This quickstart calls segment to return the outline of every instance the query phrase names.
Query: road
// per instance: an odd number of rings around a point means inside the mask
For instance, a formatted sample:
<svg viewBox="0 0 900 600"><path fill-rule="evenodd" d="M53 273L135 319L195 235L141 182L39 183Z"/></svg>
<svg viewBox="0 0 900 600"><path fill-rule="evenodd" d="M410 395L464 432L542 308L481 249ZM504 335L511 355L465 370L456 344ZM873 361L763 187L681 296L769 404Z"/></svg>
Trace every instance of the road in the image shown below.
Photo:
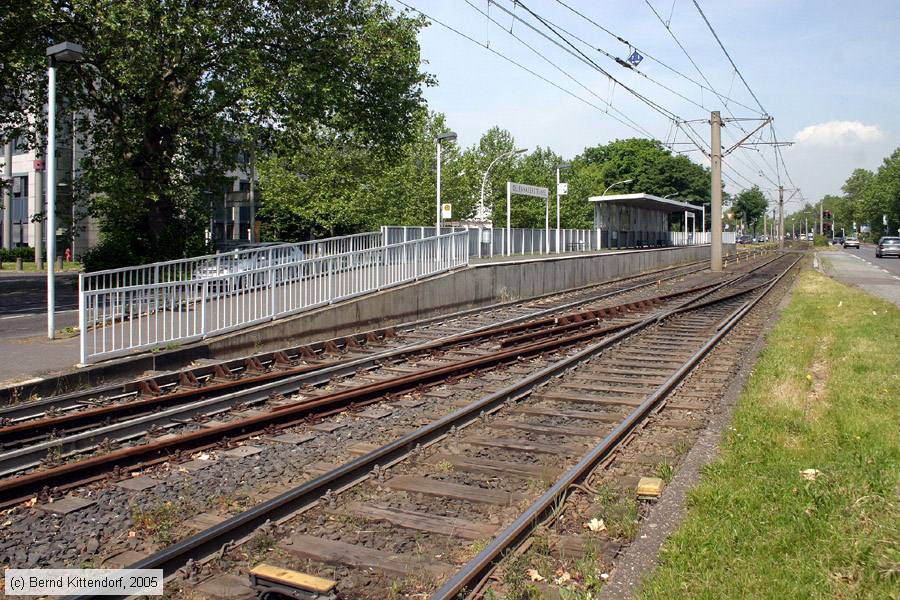
<svg viewBox="0 0 900 600"><path fill-rule="evenodd" d="M853 249L842 249L832 252L828 251L816 253L825 272L840 281L860 288L867 292L900 306L900 260L893 258L876 259L873 245L863 245L859 250Z"/></svg>
<svg viewBox="0 0 900 600"><path fill-rule="evenodd" d="M864 244L858 249L843 249L842 252L864 259L874 266L882 269L886 271L890 274L900 278L900 259L892 257L888 258L875 258L875 245Z"/></svg>

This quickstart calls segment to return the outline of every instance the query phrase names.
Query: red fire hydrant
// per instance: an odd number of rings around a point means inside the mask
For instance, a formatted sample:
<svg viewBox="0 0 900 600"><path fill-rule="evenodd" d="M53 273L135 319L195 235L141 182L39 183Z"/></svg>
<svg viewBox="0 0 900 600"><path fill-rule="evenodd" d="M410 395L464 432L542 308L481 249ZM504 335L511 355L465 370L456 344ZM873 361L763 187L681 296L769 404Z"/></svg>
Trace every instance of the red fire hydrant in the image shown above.
<svg viewBox="0 0 900 600"><path fill-rule="evenodd" d="M70 248L66 248L64 255L65 261L67 262L71 262L72 260L72 255L71 250Z"/></svg>

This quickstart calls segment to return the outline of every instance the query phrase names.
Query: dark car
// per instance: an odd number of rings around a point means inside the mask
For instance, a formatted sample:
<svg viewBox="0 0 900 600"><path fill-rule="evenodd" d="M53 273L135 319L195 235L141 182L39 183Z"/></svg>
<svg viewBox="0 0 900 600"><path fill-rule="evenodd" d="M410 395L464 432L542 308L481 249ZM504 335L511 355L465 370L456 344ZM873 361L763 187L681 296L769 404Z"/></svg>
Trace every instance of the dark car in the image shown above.
<svg viewBox="0 0 900 600"><path fill-rule="evenodd" d="M737 238L736 243L741 244L748 244L752 242L752 240L751 236L747 235L742 235Z"/></svg>
<svg viewBox="0 0 900 600"><path fill-rule="evenodd" d="M843 240L843 248L853 248L860 249L860 244L859 239L855 237L848 237Z"/></svg>
<svg viewBox="0 0 900 600"><path fill-rule="evenodd" d="M876 247L876 258L882 258L892 256L900 258L900 237L890 237L886 236L880 238Z"/></svg>

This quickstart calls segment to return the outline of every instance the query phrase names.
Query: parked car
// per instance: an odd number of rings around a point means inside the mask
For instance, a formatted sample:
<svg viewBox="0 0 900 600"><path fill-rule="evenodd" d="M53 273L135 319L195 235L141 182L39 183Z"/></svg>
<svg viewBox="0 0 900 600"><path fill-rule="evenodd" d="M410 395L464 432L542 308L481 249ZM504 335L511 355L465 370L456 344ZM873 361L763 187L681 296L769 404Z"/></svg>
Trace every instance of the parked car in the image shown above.
<svg viewBox="0 0 900 600"><path fill-rule="evenodd" d="M889 236L885 236L880 238L876 247L876 258L882 258L892 256L900 258L900 237Z"/></svg>
<svg viewBox="0 0 900 600"><path fill-rule="evenodd" d="M761 235L759 238L759 242L761 243L765 243L769 241L769 236L765 235Z"/></svg>
<svg viewBox="0 0 900 600"><path fill-rule="evenodd" d="M736 243L739 244L747 244L751 243L752 239L751 236L747 235L742 235L737 238Z"/></svg>
<svg viewBox="0 0 900 600"><path fill-rule="evenodd" d="M852 237L847 237L843 239L843 248L854 248L859 249L860 247L859 239L851 236Z"/></svg>

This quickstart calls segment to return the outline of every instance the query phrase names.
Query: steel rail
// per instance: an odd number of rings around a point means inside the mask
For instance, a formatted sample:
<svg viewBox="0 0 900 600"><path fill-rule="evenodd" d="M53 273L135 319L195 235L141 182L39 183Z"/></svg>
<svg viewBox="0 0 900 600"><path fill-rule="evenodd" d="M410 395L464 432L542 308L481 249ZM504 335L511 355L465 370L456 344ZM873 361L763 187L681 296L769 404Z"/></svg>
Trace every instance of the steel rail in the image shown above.
<svg viewBox="0 0 900 600"><path fill-rule="evenodd" d="M307 348L315 352L322 351L330 341L338 347L345 347L351 338L363 345L369 335L382 336L386 330L382 328L364 332L265 353L231 359L208 365L156 375L152 378L139 379L124 383L106 385L8 406L0 407L0 421L13 422L39 418L51 411L67 411L81 408L98 398L109 400L138 395L143 384L153 380L161 389L178 385L182 374L190 373L194 379L204 379L214 375L217 366L227 372L236 373L244 368L244 361L255 358L265 365L275 364L278 351L296 360L301 359L300 349ZM477 327L463 333L473 333L488 328L512 324L570 307L651 286L657 283L697 273L706 270L705 262L697 261L683 265L672 266L640 274L627 276L600 283L591 284L559 292L553 292L526 299L518 299L492 305L491 309L501 309L558 296L580 292L591 288L606 287L637 279L652 278L646 282L606 291L600 294ZM440 323L484 312L484 306L396 325L390 328L396 331L409 331L435 323ZM387 350L369 358L389 357L405 348ZM687 269L656 279L656 274ZM408 349L423 345L419 343L412 345ZM696 265L705 265L694 269L688 268Z"/></svg>
<svg viewBox="0 0 900 600"><path fill-rule="evenodd" d="M313 506L324 497L356 484L383 468L402 460L419 448L430 445L487 414L500 409L506 402L515 401L528 395L536 388L603 351L625 340L634 334L661 321L655 317L649 317L538 371L512 384L370 452L232 517L217 525L193 535L131 565L131 569L157 568L163 570L166 577L171 576L189 560L199 560L219 551L224 544L237 542L248 537L268 521L277 522ZM70 596L70 600L81 600L92 596ZM693 299L683 303L687 305L697 300Z"/></svg>
<svg viewBox="0 0 900 600"><path fill-rule="evenodd" d="M743 304L726 318L724 323L678 370L657 388L598 444L582 457L580 461L560 477L555 484L526 509L518 518L499 534L477 555L431 596L431 600L450 600L457 597L481 579L506 552L521 543L555 508L567 495L572 485L585 479L621 442L697 365L758 302L802 259L798 257L780 274L771 280L757 297ZM722 301L735 297L730 295L717 301Z"/></svg>
<svg viewBox="0 0 900 600"><path fill-rule="evenodd" d="M171 459L173 453L211 448L227 439L239 439L271 426L284 427L295 425L318 412L374 402L386 394L407 391L421 385L464 373L584 341L596 336L621 330L642 320L638 320L580 332L560 338L526 345L371 384L361 386L278 407L266 414L240 419L180 435L174 438L156 440L140 445L116 450L58 466L36 471L0 482L0 506L9 506L45 489L56 487L71 487L102 478L112 471L127 470ZM37 464L55 447L66 443L65 455L70 455L94 446L114 432L116 440L124 441L145 435L150 427L170 424L173 417L224 411L236 400L247 406L264 401L276 394L291 393L300 387L288 388L286 382L275 382L222 397L199 402L187 408L183 407L49 442L0 455L3 473L16 472ZM749 272L711 287L703 285L701 296L688 300L672 310L678 310L749 275ZM657 323L665 313L647 318ZM772 262L768 262L753 269L757 270Z"/></svg>
<svg viewBox="0 0 900 600"><path fill-rule="evenodd" d="M640 308L699 291L718 284L710 284L601 309L535 320L535 314L509 319L499 324L491 324L416 345L388 351L349 361L336 361L323 365L303 365L281 371L263 372L256 376L230 382L218 382L187 391L176 391L168 394L32 421L25 421L0 428L0 445L9 447L18 442L31 442L35 445L29 454L37 458L31 464L19 460L13 468L7 468L6 457L21 456L22 450L10 450L0 454L0 476L38 463L44 457L39 454L51 448L58 448L66 456L93 448L89 441L67 447L68 440L88 440L98 437L92 432L78 433L77 429L105 420L102 430L102 435L129 427L130 423L148 423L141 415L151 414L149 423L161 427L175 425L166 420L177 415L178 407L165 411L169 405L178 404L184 412L181 418L193 418L197 416L216 414L235 406L235 401L242 397L238 394L227 394L231 389L245 389L253 385L278 380L296 381L291 377L302 374L305 384L321 382L310 373L353 362L355 369L374 368L378 360L402 358L413 354L440 349L465 342L530 330L562 322L574 322L544 331L550 333L583 327L600 321L594 315L604 315L630 308ZM121 433L111 441L123 441L144 434L132 427L129 433ZM71 433L68 437L41 443L40 439L51 433L57 435ZM578 300L573 304L581 304L624 292L607 292L591 300ZM226 392L216 402L202 399L203 395ZM135 416L134 420L111 425L108 419ZM563 310L574 303L569 303L561 307L542 309L540 313ZM532 332L514 338L516 344L533 337ZM527 320L523 323L504 325L509 322ZM259 403L262 399L254 398L251 403ZM649 285L632 286L629 290ZM201 401L189 402L198 396ZM513 344L501 343L501 347Z"/></svg>
<svg viewBox="0 0 900 600"><path fill-rule="evenodd" d="M360 386L307 401L274 408L275 412L301 405L330 406L334 403L354 403L367 402L374 396L402 391L443 378L502 363L539 352L552 350L600 335L613 332L639 322L641 318L602 327L603 319L588 311L506 327L494 327L477 334L463 334L453 337L453 343L513 331L538 328L528 334L515 337L517 344L514 348L503 347L500 351L372 384ZM183 421L199 417L208 417L228 411L237 406L247 407L264 402L272 397L273 393L284 394L296 391L300 386L286 390L280 385L275 393L272 389L274 383L202 400L58 438L48 440L0 453L0 477L41 465L48 456L53 455L58 459L66 458L95 449L102 443L122 443L142 437L155 428L165 429L181 425ZM716 284L710 284L604 309L600 312L650 305L654 303L731 285L748 275L743 274ZM152 441L147 444L106 453L112 462L118 457L135 457L160 451L166 445L161 441ZM48 474L46 485L56 477L57 468L70 473L78 470L78 466L100 458L93 458L33 473ZM567 331L575 327L587 330L547 341L522 344L524 340L556 333L561 329ZM228 433L233 430L230 424L202 430L219 433ZM199 431L181 435L183 441L205 438ZM576 322L558 327L551 326L567 318L577 318ZM425 349L442 348L447 344L428 342ZM21 434L28 423L9 428ZM0 502L3 497L6 482L0 482ZM183 449L176 440L172 440L171 445ZM245 418L234 423L238 424L251 421ZM551 325L550 329L539 329L543 325Z"/></svg>

